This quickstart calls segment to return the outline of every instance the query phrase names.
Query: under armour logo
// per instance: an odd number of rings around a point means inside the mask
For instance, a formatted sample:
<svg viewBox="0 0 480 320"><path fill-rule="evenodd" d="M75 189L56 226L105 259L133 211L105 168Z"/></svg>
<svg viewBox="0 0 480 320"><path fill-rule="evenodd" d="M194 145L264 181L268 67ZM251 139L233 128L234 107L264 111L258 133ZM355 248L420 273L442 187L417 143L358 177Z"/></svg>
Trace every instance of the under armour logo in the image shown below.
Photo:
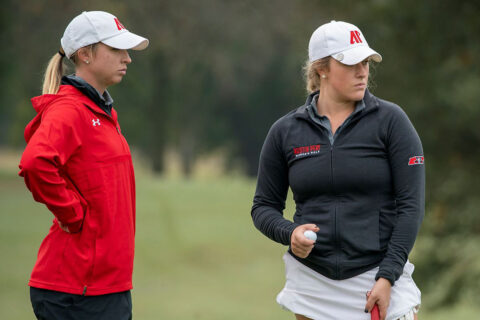
<svg viewBox="0 0 480 320"><path fill-rule="evenodd" d="M92 124L94 127L98 125L99 126L101 125L100 121L97 117L97 119L92 119Z"/></svg>
<svg viewBox="0 0 480 320"><path fill-rule="evenodd" d="M123 25L118 19L119 18L114 18L114 20L118 29L119 30L126 29Z"/></svg>
<svg viewBox="0 0 480 320"><path fill-rule="evenodd" d="M358 43L362 43L361 37L360 36L360 32L357 30L355 30L350 32L351 39L350 40L350 44Z"/></svg>

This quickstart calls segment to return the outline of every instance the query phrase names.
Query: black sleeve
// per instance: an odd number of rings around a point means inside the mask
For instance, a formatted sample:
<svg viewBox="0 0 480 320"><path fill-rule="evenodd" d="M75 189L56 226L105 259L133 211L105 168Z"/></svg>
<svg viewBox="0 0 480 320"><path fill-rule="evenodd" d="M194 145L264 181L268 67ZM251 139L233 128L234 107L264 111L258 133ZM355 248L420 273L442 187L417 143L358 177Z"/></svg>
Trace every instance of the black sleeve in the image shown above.
<svg viewBox="0 0 480 320"><path fill-rule="evenodd" d="M381 277L389 280L393 286L402 273L409 254L413 246L424 215L425 199L425 171L422 145L419 136L405 113L398 106L393 109L394 115L387 124L386 133L387 145L397 209L397 222L393 230L386 254L379 267L376 279Z"/></svg>
<svg viewBox="0 0 480 320"><path fill-rule="evenodd" d="M280 134L280 129L277 122L270 130L267 136L261 151L258 174L257 185L252 207L251 214L254 224L261 232L271 239L285 245L289 245L292 232L298 225L284 218L283 213L289 185L288 178L288 166L283 151Z"/></svg>

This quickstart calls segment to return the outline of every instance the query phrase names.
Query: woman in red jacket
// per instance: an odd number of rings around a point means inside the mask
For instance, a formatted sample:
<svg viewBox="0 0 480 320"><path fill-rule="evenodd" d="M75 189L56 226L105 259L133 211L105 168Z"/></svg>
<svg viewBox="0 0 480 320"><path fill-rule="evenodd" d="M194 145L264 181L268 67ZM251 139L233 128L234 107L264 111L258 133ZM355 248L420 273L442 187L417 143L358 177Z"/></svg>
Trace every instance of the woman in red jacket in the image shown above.
<svg viewBox="0 0 480 320"><path fill-rule="evenodd" d="M61 41L61 50L52 57L46 70L42 96L31 99L37 115L25 128L26 147L20 163L20 173L36 201L44 203L55 217L48 234L40 246L38 257L29 282L33 309L38 319L131 319L132 313L131 298L135 225L135 188L133 167L129 147L121 132L113 102L106 87L120 82L127 72L127 66L132 62L127 49L142 50L148 46L148 40L129 32L114 15L100 11L84 12L73 19L67 27ZM62 76L62 65L64 56L75 63L75 75Z"/></svg>

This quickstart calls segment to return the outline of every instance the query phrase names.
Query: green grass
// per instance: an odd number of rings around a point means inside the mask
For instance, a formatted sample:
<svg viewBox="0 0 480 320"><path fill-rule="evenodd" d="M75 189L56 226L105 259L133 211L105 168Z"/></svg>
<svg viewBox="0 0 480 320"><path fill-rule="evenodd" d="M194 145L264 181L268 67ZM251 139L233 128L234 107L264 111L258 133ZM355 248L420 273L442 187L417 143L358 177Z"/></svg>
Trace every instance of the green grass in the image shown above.
<svg viewBox="0 0 480 320"><path fill-rule="evenodd" d="M173 319L177 320L208 319L293 319L293 316L276 305L275 298L284 282L282 255L285 248L269 240L254 228L249 214L254 188L254 181L239 177L188 180L176 179L162 179L140 170L137 175L137 227L133 298L135 319ZM36 256L36 252L52 221L52 215L40 204L34 202L22 179L16 176L13 170L0 170L0 248L1 252L0 277L0 308L3 319L33 319L28 293L27 282ZM458 307L450 310L439 310L436 314L422 312L420 319L426 320L459 319L474 319L480 310L472 307Z"/></svg>

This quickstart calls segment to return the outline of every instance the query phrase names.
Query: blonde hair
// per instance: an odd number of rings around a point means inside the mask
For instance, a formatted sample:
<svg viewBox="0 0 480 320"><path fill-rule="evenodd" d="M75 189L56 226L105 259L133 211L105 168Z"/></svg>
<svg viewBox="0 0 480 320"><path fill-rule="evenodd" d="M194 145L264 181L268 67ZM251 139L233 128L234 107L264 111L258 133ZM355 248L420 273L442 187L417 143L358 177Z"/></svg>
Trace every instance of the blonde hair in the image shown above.
<svg viewBox="0 0 480 320"><path fill-rule="evenodd" d="M307 60L304 66L304 75L306 83L306 88L309 94L310 93L320 90L321 77L317 70L323 70L328 71L329 69L330 56L324 58L311 62Z"/></svg>
<svg viewBox="0 0 480 320"><path fill-rule="evenodd" d="M61 77L63 76L63 72L64 68L63 61L64 54L62 55L59 51L51 58L47 66L44 76L42 90L42 94L55 94L58 92L61 81Z"/></svg>
<svg viewBox="0 0 480 320"><path fill-rule="evenodd" d="M50 60L45 71L44 76L42 90L42 94L54 94L58 93L58 92L65 67L63 63L63 59L65 56L63 49L59 49L61 50L53 56ZM79 50L84 48L91 51L94 57L98 43L94 43L81 48ZM78 62L77 57L78 50L71 55L70 59L76 66Z"/></svg>

